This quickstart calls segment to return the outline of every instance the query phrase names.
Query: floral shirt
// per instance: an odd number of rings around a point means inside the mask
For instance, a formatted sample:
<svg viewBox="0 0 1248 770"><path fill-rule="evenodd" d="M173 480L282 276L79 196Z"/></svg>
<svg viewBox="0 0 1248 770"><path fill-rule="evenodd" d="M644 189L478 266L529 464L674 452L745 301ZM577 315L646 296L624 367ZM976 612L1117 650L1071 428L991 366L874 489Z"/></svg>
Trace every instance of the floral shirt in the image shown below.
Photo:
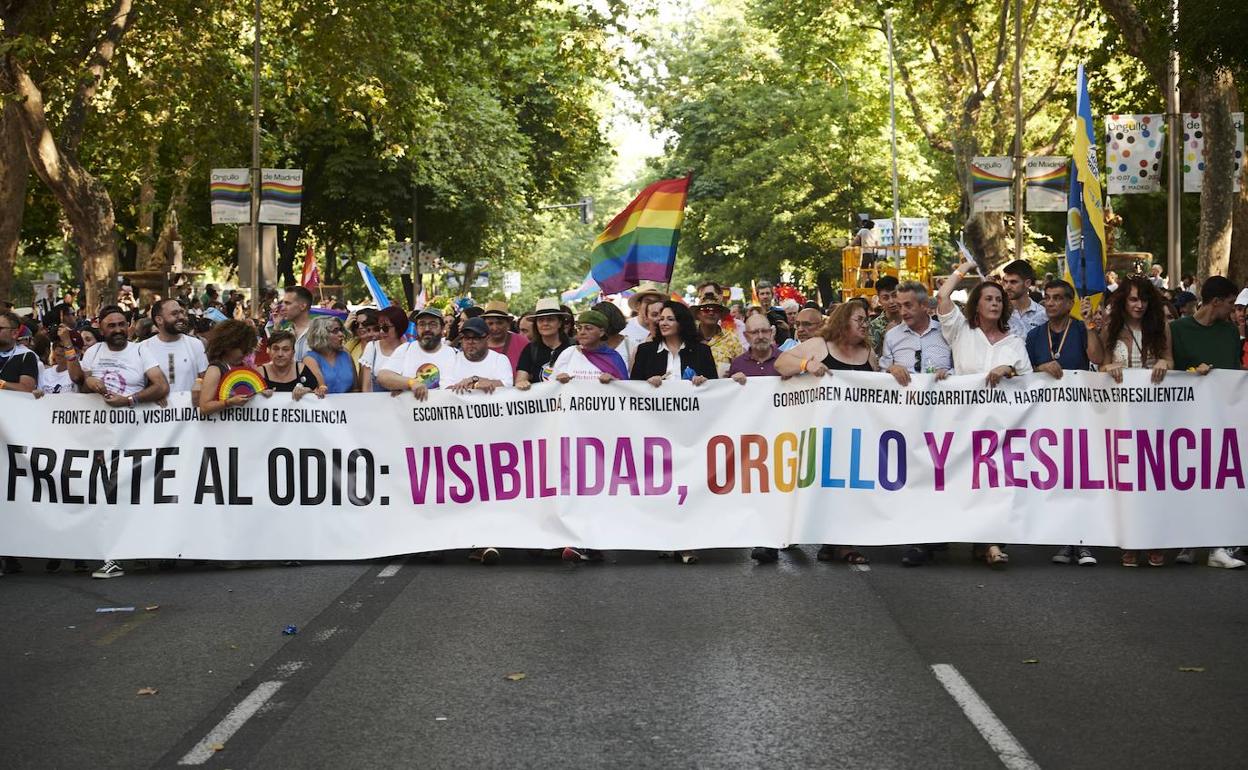
<svg viewBox="0 0 1248 770"><path fill-rule="evenodd" d="M706 340L706 344L710 347L716 366L722 376L726 372L732 361L743 353L744 349L735 332L721 329L715 336Z"/></svg>

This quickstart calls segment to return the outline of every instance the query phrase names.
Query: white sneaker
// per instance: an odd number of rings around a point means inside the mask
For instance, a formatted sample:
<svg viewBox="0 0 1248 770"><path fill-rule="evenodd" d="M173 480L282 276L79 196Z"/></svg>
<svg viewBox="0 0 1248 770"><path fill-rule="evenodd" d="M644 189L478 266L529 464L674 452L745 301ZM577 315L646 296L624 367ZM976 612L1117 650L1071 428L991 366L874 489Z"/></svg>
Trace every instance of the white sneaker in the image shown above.
<svg viewBox="0 0 1248 770"><path fill-rule="evenodd" d="M1077 562L1079 566L1097 566L1097 560L1089 548L1081 547L1077 550L1078 558Z"/></svg>
<svg viewBox="0 0 1248 770"><path fill-rule="evenodd" d="M1216 548L1210 549L1207 561L1207 566L1230 569L1239 569L1246 566L1245 562L1239 559L1233 557L1227 548Z"/></svg>
<svg viewBox="0 0 1248 770"><path fill-rule="evenodd" d="M1184 548L1179 551L1174 560L1175 564L1194 564L1195 558L1194 549L1188 548Z"/></svg>
<svg viewBox="0 0 1248 770"><path fill-rule="evenodd" d="M124 575L124 571L118 562L111 560L107 560L101 567L92 573L92 577L98 579L105 579L119 577Z"/></svg>

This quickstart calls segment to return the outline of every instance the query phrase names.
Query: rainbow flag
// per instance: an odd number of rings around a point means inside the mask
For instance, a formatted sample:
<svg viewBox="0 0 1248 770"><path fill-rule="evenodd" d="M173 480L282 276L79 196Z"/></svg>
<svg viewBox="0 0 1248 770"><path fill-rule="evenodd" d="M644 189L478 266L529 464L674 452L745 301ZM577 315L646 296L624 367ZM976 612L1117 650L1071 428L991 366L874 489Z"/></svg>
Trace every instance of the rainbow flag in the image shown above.
<svg viewBox="0 0 1248 770"><path fill-rule="evenodd" d="M597 295L600 291L598 284L594 280L591 271L577 288L561 293L560 298L562 304L571 304L588 298Z"/></svg>
<svg viewBox="0 0 1248 770"><path fill-rule="evenodd" d="M314 292L318 290L320 283L320 276L316 258L312 246L308 245L305 256L300 284L306 288Z"/></svg>
<svg viewBox="0 0 1248 770"><path fill-rule="evenodd" d="M1097 149L1086 79L1083 66L1079 64L1077 79L1076 122L1074 130L1074 145L1067 204L1066 280L1074 286L1079 298L1090 297L1093 308L1100 304L1100 295L1106 290L1104 257L1106 249L1103 207L1097 161Z"/></svg>
<svg viewBox="0 0 1248 770"><path fill-rule="evenodd" d="M647 187L621 212L614 218L594 242L591 258L591 275L605 294L616 294L645 280L663 283L669 283L674 264L690 177L662 180Z"/></svg>

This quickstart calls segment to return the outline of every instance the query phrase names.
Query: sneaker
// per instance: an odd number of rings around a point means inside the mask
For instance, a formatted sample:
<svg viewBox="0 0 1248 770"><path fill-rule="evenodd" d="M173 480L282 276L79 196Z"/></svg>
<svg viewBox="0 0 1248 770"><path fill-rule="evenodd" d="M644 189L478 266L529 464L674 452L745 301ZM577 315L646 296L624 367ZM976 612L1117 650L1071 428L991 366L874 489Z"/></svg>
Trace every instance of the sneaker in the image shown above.
<svg viewBox="0 0 1248 770"><path fill-rule="evenodd" d="M903 554L901 561L902 565L907 567L920 566L928 561L928 554L927 550L920 546L915 545L907 548Z"/></svg>
<svg viewBox="0 0 1248 770"><path fill-rule="evenodd" d="M124 571L119 563L112 560L108 560L103 563L101 567L92 573L92 577L96 579L105 579L119 577L124 575Z"/></svg>
<svg viewBox="0 0 1248 770"><path fill-rule="evenodd" d="M1080 547L1078 550L1078 557L1077 562L1079 566L1097 566L1097 560L1088 547Z"/></svg>
<svg viewBox="0 0 1248 770"><path fill-rule="evenodd" d="M1174 560L1174 564L1183 564L1187 565L1194 564L1195 560L1195 556L1194 549L1188 548L1184 548L1179 551Z"/></svg>
<svg viewBox="0 0 1248 770"><path fill-rule="evenodd" d="M1138 567L1138 556L1136 551L1122 551L1121 564L1125 567Z"/></svg>
<svg viewBox="0 0 1248 770"><path fill-rule="evenodd" d="M751 558L761 563L772 563L778 561L778 549L765 547L754 547L750 554Z"/></svg>
<svg viewBox="0 0 1248 770"><path fill-rule="evenodd" d="M1165 555L1164 551L1154 550L1150 550L1147 554L1147 559L1150 566L1155 567L1165 566Z"/></svg>
<svg viewBox="0 0 1248 770"><path fill-rule="evenodd" d="M1226 548L1215 548L1210 550L1207 561L1207 566L1212 567L1231 569L1239 569L1245 567L1245 562L1231 555L1230 551Z"/></svg>
<svg viewBox="0 0 1248 770"><path fill-rule="evenodd" d="M490 547L477 550L468 556L472 560L479 561L484 565L496 565L501 559L501 555L497 548Z"/></svg>
<svg viewBox="0 0 1248 770"><path fill-rule="evenodd" d="M699 561L699 555L694 551L681 551L679 554L680 561L684 564L697 564Z"/></svg>
<svg viewBox="0 0 1248 770"><path fill-rule="evenodd" d="M837 546L829 544L824 544L819 550L816 557L818 561L838 561Z"/></svg>
<svg viewBox="0 0 1248 770"><path fill-rule="evenodd" d="M1068 565L1073 561L1074 549L1071 545L1061 546L1058 552L1051 557L1051 562L1057 564Z"/></svg>

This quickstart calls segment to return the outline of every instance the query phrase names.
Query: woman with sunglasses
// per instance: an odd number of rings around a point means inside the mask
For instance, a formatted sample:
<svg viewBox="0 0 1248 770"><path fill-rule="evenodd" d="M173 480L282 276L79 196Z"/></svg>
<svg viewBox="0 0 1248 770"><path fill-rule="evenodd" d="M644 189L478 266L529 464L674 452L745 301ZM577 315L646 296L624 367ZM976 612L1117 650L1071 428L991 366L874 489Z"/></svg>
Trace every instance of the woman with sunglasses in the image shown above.
<svg viewBox="0 0 1248 770"><path fill-rule="evenodd" d="M350 355L344 348L345 330L340 320L334 317L318 316L312 321L307 337L309 351L302 361L319 384L313 391L319 398L329 394L352 392L357 390L357 376L355 364Z"/></svg>
<svg viewBox="0 0 1248 770"><path fill-rule="evenodd" d="M360 371L361 392L388 392L387 388L381 386L376 380L376 374L388 366L391 358L397 354L401 360L404 347L406 343L404 336L407 330L408 318L401 308L393 305L378 312L377 319L378 336L366 345L359 359Z"/></svg>

